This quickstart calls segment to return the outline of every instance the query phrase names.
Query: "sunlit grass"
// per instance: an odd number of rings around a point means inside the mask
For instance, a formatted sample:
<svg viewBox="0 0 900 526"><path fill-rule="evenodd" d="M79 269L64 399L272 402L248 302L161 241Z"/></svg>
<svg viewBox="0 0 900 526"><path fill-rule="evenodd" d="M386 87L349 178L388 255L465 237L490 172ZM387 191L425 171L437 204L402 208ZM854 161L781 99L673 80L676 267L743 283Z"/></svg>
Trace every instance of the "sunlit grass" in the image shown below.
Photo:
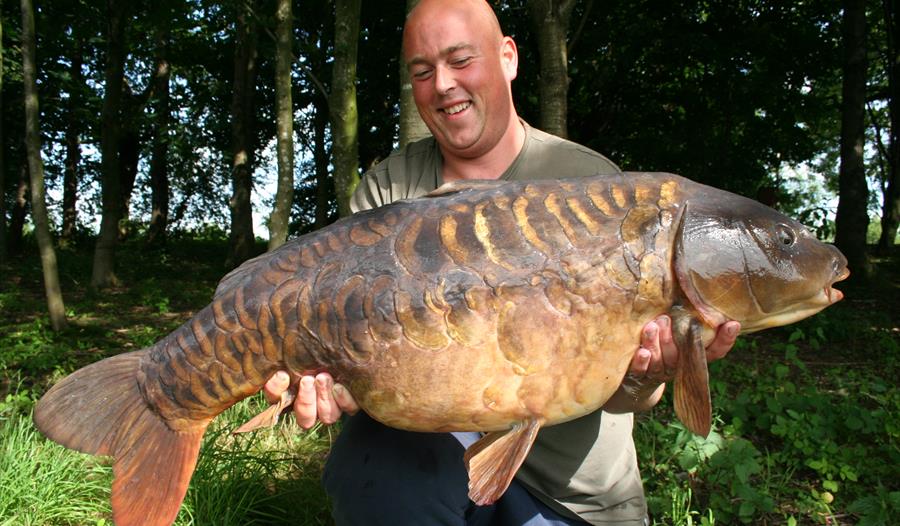
<svg viewBox="0 0 900 526"><path fill-rule="evenodd" d="M247 400L235 406L214 422L204 438L200 458L183 505L175 524L179 526L237 526L259 524L329 524L327 500L318 479L330 442L329 431L303 432L291 423L241 436L233 436L229 433L261 406L259 400ZM35 429L28 414L16 411L6 411L9 415L0 426L0 526L111 525L110 492L112 473L110 460L70 451L46 439Z"/></svg>
<svg viewBox="0 0 900 526"><path fill-rule="evenodd" d="M70 451L43 438L34 427L29 414L16 412L0 422L0 513L0 526L96 525L108 524L108 505L112 475L111 468L94 457Z"/></svg>

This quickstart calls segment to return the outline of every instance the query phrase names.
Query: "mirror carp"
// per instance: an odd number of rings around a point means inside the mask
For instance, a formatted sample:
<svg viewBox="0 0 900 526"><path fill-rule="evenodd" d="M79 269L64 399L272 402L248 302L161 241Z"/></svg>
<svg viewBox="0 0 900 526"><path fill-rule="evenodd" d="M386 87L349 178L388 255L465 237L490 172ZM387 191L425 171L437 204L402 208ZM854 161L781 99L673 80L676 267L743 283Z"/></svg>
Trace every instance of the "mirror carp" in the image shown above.
<svg viewBox="0 0 900 526"><path fill-rule="evenodd" d="M737 319L746 333L791 323L812 315L843 297L832 285L848 276L845 257L834 247L820 242L801 224L754 201L665 173L627 173L617 175L546 181L450 183L426 196L355 214L243 264L220 281L212 303L164 339L146 349L114 356L80 369L53 386L35 406L34 422L47 437L71 449L114 457L113 519L120 526L171 524L175 520L197 460L202 436L211 420L231 405L259 391L275 370L287 369L293 376L328 371L347 388L367 413L388 426L417 431L483 431L487 434L465 452L472 500L481 505L495 501L506 490L541 427L561 423L599 409L622 384L645 324L664 312L671 315L679 356L675 380L676 415L696 434L710 433L711 407L704 347L722 322ZM261 421L275 420L277 413L270 411Z"/></svg>

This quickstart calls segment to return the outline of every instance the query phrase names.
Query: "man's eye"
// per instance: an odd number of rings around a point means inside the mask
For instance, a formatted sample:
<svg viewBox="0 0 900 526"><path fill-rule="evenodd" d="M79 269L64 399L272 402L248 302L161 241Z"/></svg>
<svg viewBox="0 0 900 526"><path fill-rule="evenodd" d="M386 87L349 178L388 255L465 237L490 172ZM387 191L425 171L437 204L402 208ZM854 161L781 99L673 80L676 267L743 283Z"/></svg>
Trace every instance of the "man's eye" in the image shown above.
<svg viewBox="0 0 900 526"><path fill-rule="evenodd" d="M412 77L417 80L424 80L430 77L433 71L434 70L428 69L422 70L416 70L411 73Z"/></svg>
<svg viewBox="0 0 900 526"><path fill-rule="evenodd" d="M471 60L471 57L467 56L461 58L455 59L451 61L451 65L454 67L463 67L467 65Z"/></svg>

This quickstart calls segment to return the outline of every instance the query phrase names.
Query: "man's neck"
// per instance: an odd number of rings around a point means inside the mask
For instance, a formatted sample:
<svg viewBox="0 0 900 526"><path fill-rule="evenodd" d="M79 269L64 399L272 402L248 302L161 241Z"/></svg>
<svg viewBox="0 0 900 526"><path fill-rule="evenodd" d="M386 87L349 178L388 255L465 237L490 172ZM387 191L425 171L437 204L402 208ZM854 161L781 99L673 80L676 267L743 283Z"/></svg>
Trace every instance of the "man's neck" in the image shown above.
<svg viewBox="0 0 900 526"><path fill-rule="evenodd" d="M514 121L510 126L497 145L484 155L474 158L465 158L446 155L443 151L442 182L448 182L457 180L498 179L512 164L523 148L526 133L523 124L516 115L513 115Z"/></svg>

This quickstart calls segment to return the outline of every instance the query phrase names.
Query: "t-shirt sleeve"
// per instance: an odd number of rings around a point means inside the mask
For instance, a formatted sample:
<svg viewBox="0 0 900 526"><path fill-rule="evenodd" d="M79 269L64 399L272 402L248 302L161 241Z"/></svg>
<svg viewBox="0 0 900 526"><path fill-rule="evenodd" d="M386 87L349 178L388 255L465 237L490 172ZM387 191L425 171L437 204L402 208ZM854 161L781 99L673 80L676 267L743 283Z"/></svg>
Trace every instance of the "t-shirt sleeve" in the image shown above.
<svg viewBox="0 0 900 526"><path fill-rule="evenodd" d="M353 213L365 210L376 208L385 204L378 182L378 165L376 167L364 174L352 195L350 201L350 208Z"/></svg>

